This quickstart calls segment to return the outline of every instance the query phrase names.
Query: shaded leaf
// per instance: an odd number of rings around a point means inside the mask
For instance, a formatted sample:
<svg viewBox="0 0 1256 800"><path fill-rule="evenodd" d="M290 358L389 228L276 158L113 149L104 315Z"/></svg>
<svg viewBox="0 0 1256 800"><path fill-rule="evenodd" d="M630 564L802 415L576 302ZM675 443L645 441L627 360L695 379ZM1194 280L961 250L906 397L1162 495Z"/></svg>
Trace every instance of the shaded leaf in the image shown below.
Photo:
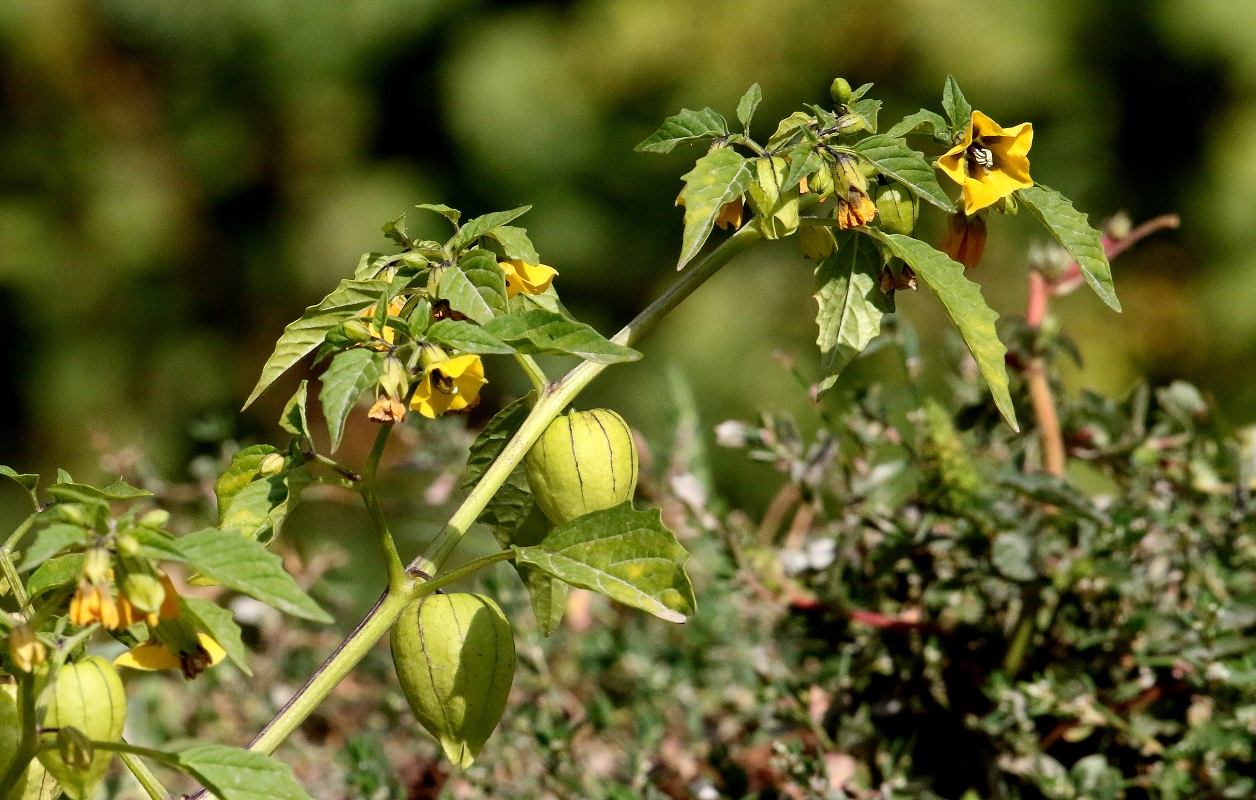
<svg viewBox="0 0 1256 800"><path fill-rule="evenodd" d="M540 545L515 548L517 560L532 565L569 584L601 593L623 603L646 611L668 621L682 622L696 610L692 587L683 566L689 555L662 522L660 510L635 511L628 502L616 507L586 514L557 527Z"/></svg>
<svg viewBox="0 0 1256 800"><path fill-rule="evenodd" d="M16 482L26 490L37 506L39 502L36 492L40 481L40 476L36 474L27 474L19 473L8 466L0 465L0 476L8 477Z"/></svg>
<svg viewBox="0 0 1256 800"><path fill-rule="evenodd" d="M1106 305L1118 312L1122 310L1113 282L1110 265L1104 250L1101 232L1089 225L1087 215L1075 209L1070 201L1054 190L1036 183L1033 187L1019 190L1017 195L1075 260L1085 280Z"/></svg>
<svg viewBox="0 0 1256 800"><path fill-rule="evenodd" d="M174 537L162 531L147 527L132 528L128 533L139 543L138 556L159 561L170 561L182 563L186 560Z"/></svg>
<svg viewBox="0 0 1256 800"><path fill-rule="evenodd" d="M714 228L715 221L724 205L744 194L754 181L755 175L752 162L727 147L721 147L698 159L693 169L681 177L686 183L680 195L685 207L682 246L677 269L684 267L700 250Z"/></svg>
<svg viewBox="0 0 1256 800"><path fill-rule="evenodd" d="M424 338L428 341L444 345L462 352L481 354L511 354L515 352L514 348L502 342L481 327L465 321L446 318L433 323L427 331Z"/></svg>
<svg viewBox="0 0 1256 800"><path fill-rule="evenodd" d="M950 139L949 125L943 117L935 112L925 109L921 110L907 116L888 131L886 135L891 138L899 138L920 131L926 132L936 140L943 143L949 143Z"/></svg>
<svg viewBox="0 0 1256 800"><path fill-rule="evenodd" d="M32 542L23 552L22 559L18 567L20 573L34 569L68 547L87 544L89 532L80 526L61 523L46 526L36 533Z"/></svg>
<svg viewBox="0 0 1256 800"><path fill-rule="evenodd" d="M821 164L821 158L814 148L814 143L810 141L803 141L790 150L787 156L789 167L782 184L783 188L790 189L800 184L802 179L816 170Z"/></svg>
<svg viewBox="0 0 1256 800"><path fill-rule="evenodd" d="M938 184L934 170L919 152L912 149L901 140L884 135L873 135L855 143L851 149L871 162L881 172L894 178L905 185L923 199L944 210L950 211L955 204Z"/></svg>
<svg viewBox="0 0 1256 800"><path fill-rule="evenodd" d="M991 392L995 403L1004 418L1013 429L1019 430L1010 394L1005 361L1006 349L998 337L995 325L998 315L984 301L979 286L965 278L963 266L923 242L908 236L867 229L867 233L874 236L887 245L893 254L905 261L942 303L972 353Z"/></svg>
<svg viewBox="0 0 1256 800"><path fill-rule="evenodd" d="M1001 475L998 480L1000 484L1036 501L1060 508L1066 508L1101 525L1109 525L1110 521L1107 515L1098 510L1090 499L1079 489L1064 479L1044 472L1026 473L1009 471Z"/></svg>
<svg viewBox="0 0 1256 800"><path fill-rule="evenodd" d="M529 211L532 206L526 205L510 210L490 213L470 220L462 226L448 244L448 248L451 252L456 254L470 245L477 239L509 223Z"/></svg>
<svg viewBox="0 0 1256 800"><path fill-rule="evenodd" d="M247 650L242 639L242 632L231 611L209 600L179 595L180 611L190 617L193 625L198 629L206 633L223 647L228 657L247 675L252 675L247 659Z"/></svg>
<svg viewBox="0 0 1256 800"><path fill-rule="evenodd" d="M76 580L82 571L85 557L81 552L51 559L37 568L27 581L27 590L32 599L52 589L66 585Z"/></svg>
<svg viewBox="0 0 1256 800"><path fill-rule="evenodd" d="M279 424L283 429L296 436L301 436L308 440L310 436L306 409L308 388L308 380L302 380L297 390L284 408Z"/></svg>
<svg viewBox="0 0 1256 800"><path fill-rule="evenodd" d="M422 204L418 204L415 208L434 212L443 216L456 226L461 218L461 213L460 211L442 203Z"/></svg>
<svg viewBox="0 0 1256 800"><path fill-rule="evenodd" d="M210 792L223 800L312 800L296 780L291 767L269 756L256 752L214 744L193 746L177 754L178 765Z"/></svg>
<svg viewBox="0 0 1256 800"><path fill-rule="evenodd" d="M384 224L381 229L382 233L388 238L400 246L407 247L411 244L405 228L405 214L403 213L392 220Z"/></svg>
<svg viewBox="0 0 1256 800"><path fill-rule="evenodd" d="M548 353L573 355L598 363L607 364L638 360L641 354L630 348L611 342L589 326L569 319L561 314L540 309L513 313L495 319L483 327L500 341L514 346L519 353L530 354Z"/></svg>
<svg viewBox="0 0 1256 800"><path fill-rule="evenodd" d="M268 455L279 452L275 447L265 444L258 444L241 449L232 456L232 461L225 471L220 475L215 484L215 491L218 503L218 511L220 519L234 496L257 477L262 462Z"/></svg>
<svg viewBox="0 0 1256 800"><path fill-rule="evenodd" d="M252 597L285 613L318 622L330 623L333 619L301 590L294 579L283 569L280 557L267 551L261 544L233 529L220 529L210 528L177 539L178 545L191 566L218 583Z"/></svg>
<svg viewBox="0 0 1256 800"><path fill-rule="evenodd" d="M821 351L821 373L820 391L825 392L833 386L839 374L880 332L883 315L894 312L894 299L879 288L882 258L873 240L852 231L842 231L835 234L836 250L817 267L815 297L819 306L817 321L819 332L817 342Z"/></svg>
<svg viewBox="0 0 1256 800"><path fill-rule="evenodd" d="M862 99L848 104L849 112L864 119L867 126L868 131L875 134L878 127L878 116L882 105L882 101L878 99Z"/></svg>
<svg viewBox="0 0 1256 800"><path fill-rule="evenodd" d="M259 380L244 405L246 409L267 388L285 372L322 343L327 332L346 320L375 303L388 289L388 282L379 280L343 280L336 289L317 305L309 307L300 318L287 326L281 335L274 351L263 366Z"/></svg>
<svg viewBox="0 0 1256 800"><path fill-rule="evenodd" d="M503 225L491 231L487 236L495 241L501 248L503 254L507 260L519 260L532 264L540 264L540 258L525 229L521 227Z"/></svg>
<svg viewBox="0 0 1256 800"><path fill-rule="evenodd" d="M459 488L468 491L476 485L490 466L497 458L529 414L535 396L531 393L508 405L494 415L480 432L472 444L465 470L459 482Z"/></svg>
<svg viewBox="0 0 1256 800"><path fill-rule="evenodd" d="M765 239L772 240L783 238L794 233L799 225L799 205L800 195L798 185L786 188L786 175L790 165L781 157L763 157L755 160L756 179L749 187L747 195L755 214L755 223Z"/></svg>
<svg viewBox="0 0 1256 800"><path fill-rule="evenodd" d="M84 484L64 482L54 484L47 489L48 493L60 501L89 503L96 502L110 502L150 497L152 493L129 485L119 478L114 483L103 489Z"/></svg>
<svg viewBox="0 0 1256 800"><path fill-rule="evenodd" d="M477 251L476 255L465 259L459 265L446 267L442 274L436 298L447 300L453 310L482 325L492 320L497 313L506 310L506 287L504 274L493 256L485 251Z"/></svg>
<svg viewBox="0 0 1256 800"><path fill-rule="evenodd" d="M698 111L684 109L677 114L667 118L661 127L634 148L636 152L668 153L678 144L728 135L729 131L725 118L708 107Z"/></svg>
<svg viewBox="0 0 1256 800"><path fill-rule="evenodd" d="M336 451L340 444L348 416L363 393L374 386L383 374L386 354L363 348L355 348L337 353L322 375L319 399L326 419L330 441L329 453Z"/></svg>

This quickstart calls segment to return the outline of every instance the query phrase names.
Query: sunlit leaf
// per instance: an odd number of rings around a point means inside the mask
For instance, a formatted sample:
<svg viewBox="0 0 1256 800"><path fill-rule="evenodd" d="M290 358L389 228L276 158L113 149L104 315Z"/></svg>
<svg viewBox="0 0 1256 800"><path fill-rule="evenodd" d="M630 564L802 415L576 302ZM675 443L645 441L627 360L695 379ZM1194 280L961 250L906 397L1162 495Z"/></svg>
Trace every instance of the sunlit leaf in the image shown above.
<svg viewBox="0 0 1256 800"><path fill-rule="evenodd" d="M880 253L872 240L851 230L836 233L836 250L817 267L815 296L819 306L817 321L819 332L817 342L821 351L821 372L820 391L825 392L833 386L839 374L881 331L881 322L884 315L894 311L894 301L879 286L883 263Z"/></svg>
<svg viewBox="0 0 1256 800"><path fill-rule="evenodd" d="M179 766L214 795L223 800L312 800L296 780L290 766L262 753L213 744L193 746L178 753L176 757Z"/></svg>
<svg viewBox="0 0 1256 800"><path fill-rule="evenodd" d="M1077 210L1069 200L1056 191L1035 183L1035 186L1019 190L1017 194L1024 204L1045 226L1076 262L1085 280L1106 305L1120 313L1121 305L1116 295L1109 262L1104 250L1101 232L1089 225L1087 215Z"/></svg>
<svg viewBox="0 0 1256 800"><path fill-rule="evenodd" d="M531 209L531 205L525 205L514 209L486 214L468 221L449 242L448 249L456 254L475 242L475 240L511 222Z"/></svg>
<svg viewBox="0 0 1256 800"><path fill-rule="evenodd" d="M540 309L513 313L495 319L483 327L499 340L515 347L522 354L564 354L577 356L590 361L607 364L638 360L641 354L635 350L609 341L588 325L573 321L560 314Z"/></svg>
<svg viewBox="0 0 1256 800"><path fill-rule="evenodd" d="M320 378L321 384L319 400L326 418L330 440L330 451L334 452L339 446L348 416L363 393L375 385L383 374L386 355L369 349L355 348L337 354Z"/></svg>
<svg viewBox="0 0 1256 800"><path fill-rule="evenodd" d="M737 118L744 128L748 130L756 110L762 99L762 91L759 83L754 83L744 94L739 101L737 108Z"/></svg>
<svg viewBox="0 0 1256 800"><path fill-rule="evenodd" d="M432 324L426 332L424 337L427 341L447 346L460 352L482 354L510 354L515 352L514 348L502 342L481 327L465 321L449 319L442 319Z"/></svg>
<svg viewBox="0 0 1256 800"><path fill-rule="evenodd" d="M686 184L680 195L685 205L684 230L678 268L683 268L700 250L714 228L715 221L724 205L744 194L755 179L754 164L728 147L720 147L697 160L693 169L682 177Z"/></svg>
<svg viewBox="0 0 1256 800"><path fill-rule="evenodd" d="M45 527L36 533L31 543L22 553L22 559L18 567L19 571L24 572L34 569L62 551L69 547L86 545L89 537L88 531L81 527L64 523L59 523Z"/></svg>
<svg viewBox="0 0 1256 800"><path fill-rule="evenodd" d="M934 170L925 160L923 155L907 146L902 140L885 135L874 135L861 140L853 145L851 149L870 161L879 171L898 180L923 199L948 212L954 207L954 203L938 184Z"/></svg>
<svg viewBox="0 0 1256 800"><path fill-rule="evenodd" d="M247 649L242 640L242 632L231 611L209 600L181 595L179 599L180 610L189 616L194 626L207 634L222 646L228 657L247 675L253 675L247 661Z"/></svg>
<svg viewBox="0 0 1256 800"><path fill-rule="evenodd" d="M955 131L961 131L965 129L971 120L972 108L964 96L957 82L953 76L948 75L944 87L942 101L943 108L951 122L951 129Z"/></svg>
<svg viewBox="0 0 1256 800"><path fill-rule="evenodd" d="M302 379L297 390L285 407L280 419L280 427L296 436L301 436L308 440L310 436L306 409L308 388L308 381Z"/></svg>
<svg viewBox="0 0 1256 800"><path fill-rule="evenodd" d="M637 152L668 153L678 144L728 135L729 131L725 118L708 107L698 111L684 109L677 114L667 118L660 128L633 149Z"/></svg>

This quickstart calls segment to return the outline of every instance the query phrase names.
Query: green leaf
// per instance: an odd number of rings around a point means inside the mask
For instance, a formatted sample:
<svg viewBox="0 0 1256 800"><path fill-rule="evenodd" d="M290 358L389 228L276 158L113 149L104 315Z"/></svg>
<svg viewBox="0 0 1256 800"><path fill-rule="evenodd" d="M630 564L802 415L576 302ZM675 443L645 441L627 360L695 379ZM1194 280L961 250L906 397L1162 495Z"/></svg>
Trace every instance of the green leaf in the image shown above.
<svg viewBox="0 0 1256 800"><path fill-rule="evenodd" d="M219 518L222 517L234 496L257 477L261 463L268 455L279 452L277 448L264 444L250 446L237 451L232 457L232 461L225 471L220 475L215 484L215 492L217 497Z"/></svg>
<svg viewBox="0 0 1256 800"><path fill-rule="evenodd" d="M851 149L872 163L881 172L894 178L904 184L921 198L946 211L952 210L954 203L938 184L933 168L925 160L923 155L907 146L902 140L884 135L873 135L855 143Z"/></svg>
<svg viewBox="0 0 1256 800"><path fill-rule="evenodd" d="M426 204L418 204L416 208L437 213L446 218L453 224L457 226L461 216L460 211L442 203Z"/></svg>
<svg viewBox="0 0 1256 800"><path fill-rule="evenodd" d="M232 530L255 540L269 539L275 525L271 514L278 508L284 508L286 513L289 495L285 472L252 481L233 496L220 518L219 527Z"/></svg>
<svg viewBox="0 0 1256 800"><path fill-rule="evenodd" d="M68 547L85 545L88 540L88 531L81 527L63 523L58 523L46 527L37 532L30 546L25 549L18 570L24 572L34 569Z"/></svg>
<svg viewBox="0 0 1256 800"><path fill-rule="evenodd" d="M469 491L477 484L491 465L498 457L530 412L534 399L534 394L530 393L508 405L494 415L480 432L472 444L465 470L459 482L460 489Z"/></svg>
<svg viewBox="0 0 1256 800"><path fill-rule="evenodd" d="M138 556L159 561L169 561L182 563L186 561L182 551L178 549L177 540L172 536L162 531L147 527L140 526L129 530L128 534L134 538L139 544Z"/></svg>
<svg viewBox="0 0 1256 800"><path fill-rule="evenodd" d="M386 354L363 348L354 348L337 354L320 378L321 384L319 399L326 419L330 440L330 452L336 451L340 444L348 416L363 393L375 385L383 374Z"/></svg>
<svg viewBox="0 0 1256 800"><path fill-rule="evenodd" d="M68 584L76 580L82 572L85 556L79 553L54 558L42 564L30 577L27 582L27 591L32 598L37 597L48 591Z"/></svg>
<svg viewBox="0 0 1256 800"><path fill-rule="evenodd" d="M1075 209L1071 202L1056 191L1042 185L1037 184L1029 188L1018 190L1018 196L1076 261L1085 280L1106 305L1119 313L1122 309L1116 294L1109 263L1103 247L1101 233L1089 225L1087 215Z"/></svg>
<svg viewBox="0 0 1256 800"><path fill-rule="evenodd" d="M944 87L942 101L943 108L950 120L952 131L963 131L970 122L973 109L964 96L957 82L953 76L948 75Z"/></svg>
<svg viewBox="0 0 1256 800"><path fill-rule="evenodd" d="M888 131L886 135L891 138L899 138L922 130L926 132L939 142L950 143L950 132L948 123L943 117L935 112L925 109L907 116Z"/></svg>
<svg viewBox="0 0 1256 800"><path fill-rule="evenodd" d="M261 544L235 530L210 528L177 539L179 548L192 566L206 576L221 584L274 607L285 613L317 622L330 623L333 619L301 590L294 579L283 568L280 557L267 551Z"/></svg>
<svg viewBox="0 0 1256 800"><path fill-rule="evenodd" d="M302 380L297 390L284 408L279 424L283 429L296 436L310 439L309 427L306 410L308 387L308 380Z"/></svg>
<svg viewBox="0 0 1256 800"><path fill-rule="evenodd" d="M723 116L709 108L705 108L700 111L684 109L677 114L667 118L660 128L634 148L635 152L669 153L679 144L729 135L727 122Z"/></svg>
<svg viewBox="0 0 1256 800"><path fill-rule="evenodd" d="M878 99L864 99L849 103L848 108L850 113L863 118L865 121L868 131L875 134L877 130L879 112L882 105L882 101Z"/></svg>
<svg viewBox="0 0 1256 800"><path fill-rule="evenodd" d="M385 236L400 246L405 247L410 247L410 240L406 232L404 221L406 215L403 213L382 226L381 230Z"/></svg>
<svg viewBox="0 0 1256 800"><path fill-rule="evenodd" d="M177 754L178 765L210 792L222 800L312 800L296 780L291 767L269 756L256 752L214 744L193 746Z"/></svg>
<svg viewBox="0 0 1256 800"><path fill-rule="evenodd" d="M521 261L531 264L540 264L540 258L525 229L521 227L504 225L491 231L486 237L494 240L499 245L506 260Z"/></svg>
<svg viewBox="0 0 1256 800"><path fill-rule="evenodd" d="M477 239L509 223L529 211L532 206L526 205L514 209L486 214L468 221L455 235L448 244L448 249L453 253L458 253L470 245Z"/></svg>
<svg viewBox="0 0 1256 800"><path fill-rule="evenodd" d="M784 189L791 189L799 185L804 177L810 174L820 167L822 159L815 149L815 144L810 141L803 141L790 150L787 159L789 163L789 167L782 184Z"/></svg>
<svg viewBox="0 0 1256 800"><path fill-rule="evenodd" d="M247 408L266 389L285 372L322 343L327 332L378 301L388 288L388 282L377 280L343 280L336 289L317 305L309 307L300 318L287 326L278 341L275 350L264 365L259 380L242 408Z"/></svg>
<svg viewBox="0 0 1256 800"><path fill-rule="evenodd" d="M517 560L532 565L569 584L595 591L669 621L683 622L696 608L691 582L683 567L689 555L662 522L660 510L636 511L627 502L616 507L584 515L557 527L539 546L515 547Z"/></svg>
<svg viewBox="0 0 1256 800"><path fill-rule="evenodd" d="M40 476L36 474L25 474L19 473L7 466L0 465L0 476L8 477L22 486L29 494L38 507L39 501L36 493L40 480Z"/></svg>
<svg viewBox="0 0 1256 800"><path fill-rule="evenodd" d="M430 326L425 335L426 340L452 348L461 352L480 354L511 354L515 352L514 348L498 340L480 326L464 321L446 318L438 321Z"/></svg>
<svg viewBox="0 0 1256 800"><path fill-rule="evenodd" d="M755 112L762 99L762 91L760 86L756 81L744 94L739 101L737 108L737 118L747 132Z"/></svg>
<svg viewBox="0 0 1256 800"><path fill-rule="evenodd" d="M771 152L779 152L782 148L790 146L800 138L806 135L816 122L815 117L799 110L780 122L777 129L767 142L767 149Z"/></svg>
<svg viewBox="0 0 1256 800"><path fill-rule="evenodd" d="M841 231L836 234L836 250L817 267L815 296L819 306L817 321L819 332L817 343L821 350L822 379L819 385L821 394L834 385L839 374L880 332L883 316L894 311L894 299L879 288L883 263L880 253L872 240L853 231Z"/></svg>
<svg viewBox="0 0 1256 800"><path fill-rule="evenodd" d="M447 300L452 309L482 325L492 320L495 315L507 309L507 296L504 274L493 256L485 251L474 251L473 255L464 259L459 265L446 267L442 275L436 298Z"/></svg>
<svg viewBox="0 0 1256 800"><path fill-rule="evenodd" d="M153 496L151 492L133 487L119 478L103 489L84 484L64 482L54 484L47 489L48 493L60 501L69 502L108 502L136 499Z"/></svg>
<svg viewBox="0 0 1256 800"><path fill-rule="evenodd" d="M800 193L797 185L786 189L786 174L790 167L783 157L763 157L755 160L756 180L750 185L747 194L755 214L755 223L765 239L772 240L783 238L794 233L799 225L799 207Z"/></svg>
<svg viewBox="0 0 1256 800"><path fill-rule="evenodd" d="M753 164L730 148L721 147L698 159L693 169L681 178L686 182L681 194L685 207L681 254L678 261L678 269L683 268L700 250L714 228L715 221L724 205L745 193L755 179Z"/></svg>
<svg viewBox="0 0 1256 800"><path fill-rule="evenodd" d="M526 354L569 354L597 363L608 364L639 360L641 354L635 350L609 341L588 325L573 321L557 313L540 309L513 313L492 320L484 329L499 340L515 347L518 352Z"/></svg>
<svg viewBox="0 0 1256 800"><path fill-rule="evenodd" d="M1036 501L1060 508L1066 508L1101 525L1107 525L1111 522L1107 515L1098 510L1090 499L1075 486L1063 479L1045 472L1029 473L1013 472L1009 471L1001 475L998 480L1000 484Z"/></svg>
<svg viewBox="0 0 1256 800"><path fill-rule="evenodd" d="M242 632L231 611L209 600L181 595L178 600L181 611L189 617L196 628L206 633L223 647L228 657L247 675L253 675L247 661L247 650L242 639Z"/></svg>
<svg viewBox="0 0 1256 800"><path fill-rule="evenodd" d="M998 337L995 325L998 315L985 302L978 285L965 278L963 266L919 240L900 234L890 234L867 228L866 233L874 236L887 245L893 254L904 261L941 301L952 321L957 327L979 367L1000 412L1011 427L1019 431L1011 398L1005 360L1006 348Z"/></svg>

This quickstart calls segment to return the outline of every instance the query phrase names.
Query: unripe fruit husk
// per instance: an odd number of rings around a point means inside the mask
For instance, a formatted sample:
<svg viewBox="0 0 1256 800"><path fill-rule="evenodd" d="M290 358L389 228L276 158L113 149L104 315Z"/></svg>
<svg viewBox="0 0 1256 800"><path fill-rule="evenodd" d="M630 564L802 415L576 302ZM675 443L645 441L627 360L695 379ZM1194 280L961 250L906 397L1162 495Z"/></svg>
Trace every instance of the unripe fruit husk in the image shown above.
<svg viewBox="0 0 1256 800"><path fill-rule="evenodd" d="M596 409L586 412L577 412L556 418L532 447L525 459L526 475L537 505L556 526L585 514L619 505L633 497L638 477L638 458L634 439L628 425L620 415L607 409Z"/></svg>
<svg viewBox="0 0 1256 800"><path fill-rule="evenodd" d="M511 625L493 600L480 594L433 594L414 601L405 608L391 634L392 655L400 683L417 721L439 741L449 760L463 768L470 766L499 722L507 703L515 667L515 650Z"/></svg>
<svg viewBox="0 0 1256 800"><path fill-rule="evenodd" d="M126 718L126 699L122 683L114 667L102 657L92 656L73 664L67 664L58 669L44 696L46 702L42 728L76 728L90 740L112 742L121 741ZM66 765L57 749L40 752L39 760L60 785L66 796L78 800L93 797L109 766L114 753L97 749L86 769L78 770Z"/></svg>
<svg viewBox="0 0 1256 800"><path fill-rule="evenodd" d="M918 217L919 199L899 182L892 181L878 189L875 200L882 230L892 233L910 235L914 229Z"/></svg>

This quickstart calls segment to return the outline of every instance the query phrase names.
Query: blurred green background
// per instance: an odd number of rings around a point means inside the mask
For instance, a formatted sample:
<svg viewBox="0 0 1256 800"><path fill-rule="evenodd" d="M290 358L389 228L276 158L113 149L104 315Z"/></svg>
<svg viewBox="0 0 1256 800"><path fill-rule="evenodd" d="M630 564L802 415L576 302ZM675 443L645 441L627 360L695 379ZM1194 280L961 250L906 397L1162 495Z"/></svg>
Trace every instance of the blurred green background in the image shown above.
<svg viewBox="0 0 1256 800"><path fill-rule="evenodd" d="M1123 395L1139 376L1196 380L1236 423L1256 418L1256 262L1256 5L1225 0L1109 1L781 0L574 0L567 2L204 0L0 0L0 312L8 327L0 362L0 463L43 473L62 465L90 480L119 469L118 451L146 454L156 475L185 481L188 461L226 439L281 441L275 421L298 375L292 375L243 415L236 414L282 327L352 271L361 252L387 249L378 226L419 202L446 202L472 215L532 203L524 220L571 310L609 335L672 280L682 215L672 202L696 152L683 149L667 157L634 154L631 147L678 108L709 105L730 116L739 95L756 80L765 92L755 132L766 137L779 119L806 102L824 102L833 76L877 83L884 127L923 105L936 109L945 74L953 72L974 104L1005 125L1034 122L1033 176L1071 197L1096 222L1123 208L1137 221L1179 211L1184 227L1139 245L1114 265L1125 314L1113 315L1085 291L1059 302L1058 311L1086 358L1072 382ZM777 406L803 408L806 399L772 353L781 349L810 377L816 370L810 269L789 243L757 250L701 290L648 342L644 362L611 371L591 389L584 405L613 404L647 432L660 428L667 363L683 367L707 424ZM977 278L1000 313L1023 314L1026 248L1040 230L1027 218L997 218ZM899 304L927 335L943 327L936 303L922 292ZM523 380L505 362L492 375L485 411L524 389ZM437 234L444 221L414 212L410 225ZM725 491L740 493L738 475L724 474ZM866 380L866 366L843 381Z"/></svg>

